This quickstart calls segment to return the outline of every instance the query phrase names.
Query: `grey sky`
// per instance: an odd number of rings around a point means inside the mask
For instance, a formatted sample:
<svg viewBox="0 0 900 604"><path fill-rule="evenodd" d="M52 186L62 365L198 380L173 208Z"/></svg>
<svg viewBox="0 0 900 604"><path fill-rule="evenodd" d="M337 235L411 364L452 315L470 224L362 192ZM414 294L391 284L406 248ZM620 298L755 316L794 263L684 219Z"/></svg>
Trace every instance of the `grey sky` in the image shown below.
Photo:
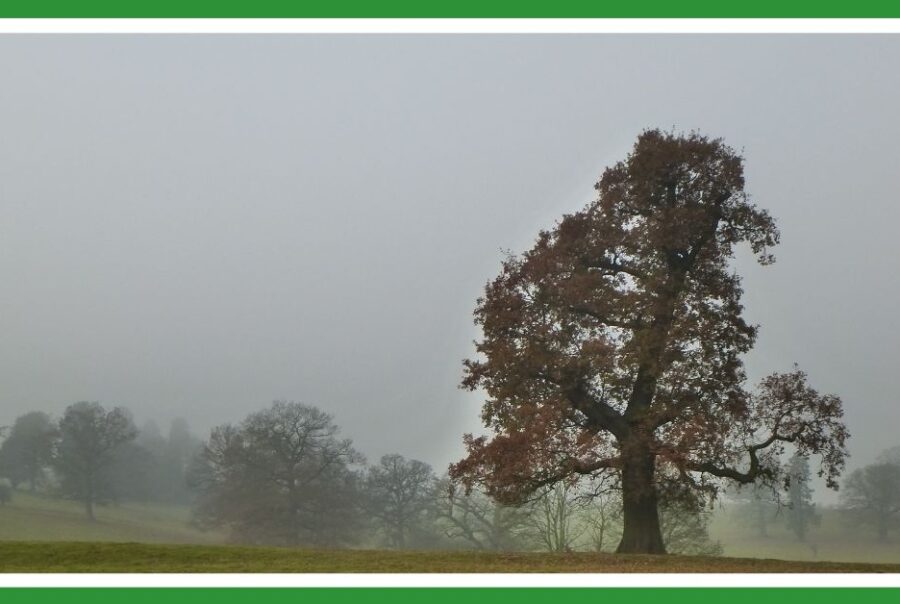
<svg viewBox="0 0 900 604"><path fill-rule="evenodd" d="M429 461L440 470L461 454L460 435L478 428L479 397L457 390L462 359L472 353L471 311L485 281L497 272L503 249L524 250L541 228L589 201L602 168L623 156L643 127L698 129L746 151L749 192L778 218L783 237L775 266L758 268L741 255L748 316L763 327L749 366L753 377L801 363L817 387L845 398L854 465L868 462L882 449L900 443L896 373L900 358L898 169L900 165L900 37L884 36L122 36L0 36L0 425L31 408L59 414L66 405L83 398L131 408L139 420L185 416L198 432L241 417L282 397L326 408L370 459L394 451Z"/></svg>

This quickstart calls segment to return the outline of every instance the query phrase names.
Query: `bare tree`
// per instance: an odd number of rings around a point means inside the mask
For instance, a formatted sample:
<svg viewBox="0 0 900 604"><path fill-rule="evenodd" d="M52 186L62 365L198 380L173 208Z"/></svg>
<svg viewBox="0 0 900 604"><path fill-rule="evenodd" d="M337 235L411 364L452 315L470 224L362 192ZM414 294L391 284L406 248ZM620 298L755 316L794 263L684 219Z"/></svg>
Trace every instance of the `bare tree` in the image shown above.
<svg viewBox="0 0 900 604"><path fill-rule="evenodd" d="M533 533L544 548L551 552L563 552L573 550L583 530L583 517L578 513L584 502L578 498L575 485L560 482L547 488L530 504L531 512L530 519Z"/></svg>
<svg viewBox="0 0 900 604"><path fill-rule="evenodd" d="M408 460L399 454L384 455L376 466L369 468L366 482L367 502L370 513L377 519L388 538L389 545L396 548L403 548L407 546L411 535L423 523L431 501L430 496L436 479L430 466L420 461L412 459Z"/></svg>
<svg viewBox="0 0 900 604"><path fill-rule="evenodd" d="M467 493L448 480L442 480L437 485L435 490L434 513L446 536L454 540L463 540L477 549L490 550L513 550L518 548L528 527L529 511L522 507L506 506L492 500L480 490L475 489Z"/></svg>
<svg viewBox="0 0 900 604"><path fill-rule="evenodd" d="M191 469L190 480L200 493L194 513L195 523L202 527L227 527L233 540L248 543L294 545L337 545L351 540L358 522L359 481L351 466L364 460L349 440L337 438L339 430L329 415L314 407L292 402L277 401L269 408L249 416L238 426L224 425L214 429Z"/></svg>
<svg viewBox="0 0 900 604"><path fill-rule="evenodd" d="M597 552L606 552L614 550L622 531L622 505L620 496L614 491L599 492L591 498L585 509L587 529L592 549Z"/></svg>

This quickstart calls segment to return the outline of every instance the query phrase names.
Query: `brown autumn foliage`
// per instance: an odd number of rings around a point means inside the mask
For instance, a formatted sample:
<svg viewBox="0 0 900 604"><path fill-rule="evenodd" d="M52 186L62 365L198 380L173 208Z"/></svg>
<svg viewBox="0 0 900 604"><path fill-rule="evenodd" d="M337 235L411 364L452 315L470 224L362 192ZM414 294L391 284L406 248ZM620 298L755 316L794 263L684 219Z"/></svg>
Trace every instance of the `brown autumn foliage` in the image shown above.
<svg viewBox="0 0 900 604"><path fill-rule="evenodd" d="M743 158L719 139L649 130L642 133L626 159L605 170L596 186L597 198L580 211L563 217L552 230L540 232L534 247L522 255L509 257L476 305L475 320L483 332L476 359L465 361L464 388L487 392L482 418L492 437L465 436L468 456L451 468L451 476L468 486L479 485L500 502L518 503L542 486L586 476L613 475L622 491L624 526L619 552L663 553L658 508L660 498L713 496L723 480L776 483L786 478L778 458L788 442L802 455L819 457L818 473L834 488L846 455L841 399L816 392L799 369L765 378L754 393L746 391L742 355L752 348L758 329L742 318L741 281L730 263L737 245L747 243L762 265L775 261L769 250L780 240L773 217L753 203L744 189Z"/></svg>

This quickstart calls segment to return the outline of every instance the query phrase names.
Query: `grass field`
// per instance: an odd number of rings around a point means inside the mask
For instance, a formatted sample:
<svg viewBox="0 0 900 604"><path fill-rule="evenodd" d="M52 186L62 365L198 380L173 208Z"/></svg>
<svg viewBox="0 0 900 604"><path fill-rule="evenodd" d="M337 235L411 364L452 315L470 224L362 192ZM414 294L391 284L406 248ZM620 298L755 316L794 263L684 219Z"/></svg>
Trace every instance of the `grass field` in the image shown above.
<svg viewBox="0 0 900 604"><path fill-rule="evenodd" d="M0 541L86 541L164 543L192 543L199 544L221 542L222 535L202 532L188 526L189 510L185 507L147 504L130 504L99 506L95 508L96 522L91 522L86 519L82 506L76 502L16 492L12 502L0 507Z"/></svg>
<svg viewBox="0 0 900 604"><path fill-rule="evenodd" d="M710 529L711 537L721 542L726 556L764 558L775 558L800 561L831 560L852 562L900 564L900 534L894 535L886 542L878 543L871 530L848 525L836 509L821 509L821 524L811 527L806 542L801 542L787 529L783 518L774 518L768 527L766 536L760 536L742 521L739 510L726 508L714 516Z"/></svg>
<svg viewBox="0 0 900 604"><path fill-rule="evenodd" d="M519 572L627 573L632 572L767 572L900 572L900 565L817 562L791 562L767 559L745 559L717 557L647 556L582 553L553 554L539 553L426 552L362 550L318 550L216 546L105 543L38 543L0 542L0 569L4 572L203 572L414 572L419 573L442 572L478 573Z"/></svg>
<svg viewBox="0 0 900 604"><path fill-rule="evenodd" d="M813 528L806 543L800 543L786 530L783 520L773 519L766 537L759 537L741 521L740 510L725 508L716 514L709 533L724 546L724 558L619 556L583 553L563 554L525 553L510 554L466 552L401 552L366 550L332 550L318 551L269 548L245 548L225 546L223 534L201 532L188 525L189 511L186 507L143 504L97 506L95 523L87 521L79 503L16 492L12 503L0 507L0 570L4 571L267 572L754 572L830 572L877 571L900 572L900 542L877 543L870 534L847 526L836 511L824 510L821 525ZM872 563L877 566L861 566L855 563Z"/></svg>

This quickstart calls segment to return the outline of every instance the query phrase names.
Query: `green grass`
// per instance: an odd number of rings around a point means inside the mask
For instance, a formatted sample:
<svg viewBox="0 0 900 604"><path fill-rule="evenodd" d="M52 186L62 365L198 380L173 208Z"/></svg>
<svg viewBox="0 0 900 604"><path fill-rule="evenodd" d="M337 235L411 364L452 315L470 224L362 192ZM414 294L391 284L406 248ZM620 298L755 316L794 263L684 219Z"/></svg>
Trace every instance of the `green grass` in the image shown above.
<svg viewBox="0 0 900 604"><path fill-rule="evenodd" d="M161 543L214 543L223 540L220 534L202 532L188 526L189 511L186 507L166 505L142 504L122 504L99 506L95 508L96 521L92 522L86 518L82 505L76 502L16 492L11 503L0 506L0 541L93 541Z"/></svg>
<svg viewBox="0 0 900 604"><path fill-rule="evenodd" d="M294 573L365 572L419 573L440 572L482 573L487 572L614 572L618 573L645 572L900 572L900 565L815 562L787 562L779 560L667 556L648 556L580 553L562 554L532 553L508 553L352 550L321 550L219 546L102 543L76 543L0 542L0 569L6 572L286 572Z"/></svg>
<svg viewBox="0 0 900 604"><path fill-rule="evenodd" d="M821 509L821 524L810 528L805 542L800 542L787 528L783 516L774 518L768 527L766 537L758 536L753 529L742 522L739 508L727 507L715 515L710 528L711 538L721 541L726 556L744 557L775 558L798 561L835 560L850 562L900 564L900 533L894 534L888 542L879 543L870 529L855 527L846 523L839 511L832 509Z"/></svg>
<svg viewBox="0 0 900 604"><path fill-rule="evenodd" d="M806 543L799 543L785 527L784 518L772 520L766 537L757 537L752 529L741 522L741 509L727 507L716 514L709 533L724 546L725 558L627 556L581 553L575 554L446 552L401 552L366 550L309 550L223 546L223 534L199 532L188 524L189 514L187 507L131 503L96 507L96 522L87 521L80 503L16 492L12 502L0 508L0 571L263 572L739 572L830 572L877 571L900 572L900 542L877 543L870 533L847 526L834 510L824 510L821 525L812 528ZM857 563L875 563L869 567Z"/></svg>

